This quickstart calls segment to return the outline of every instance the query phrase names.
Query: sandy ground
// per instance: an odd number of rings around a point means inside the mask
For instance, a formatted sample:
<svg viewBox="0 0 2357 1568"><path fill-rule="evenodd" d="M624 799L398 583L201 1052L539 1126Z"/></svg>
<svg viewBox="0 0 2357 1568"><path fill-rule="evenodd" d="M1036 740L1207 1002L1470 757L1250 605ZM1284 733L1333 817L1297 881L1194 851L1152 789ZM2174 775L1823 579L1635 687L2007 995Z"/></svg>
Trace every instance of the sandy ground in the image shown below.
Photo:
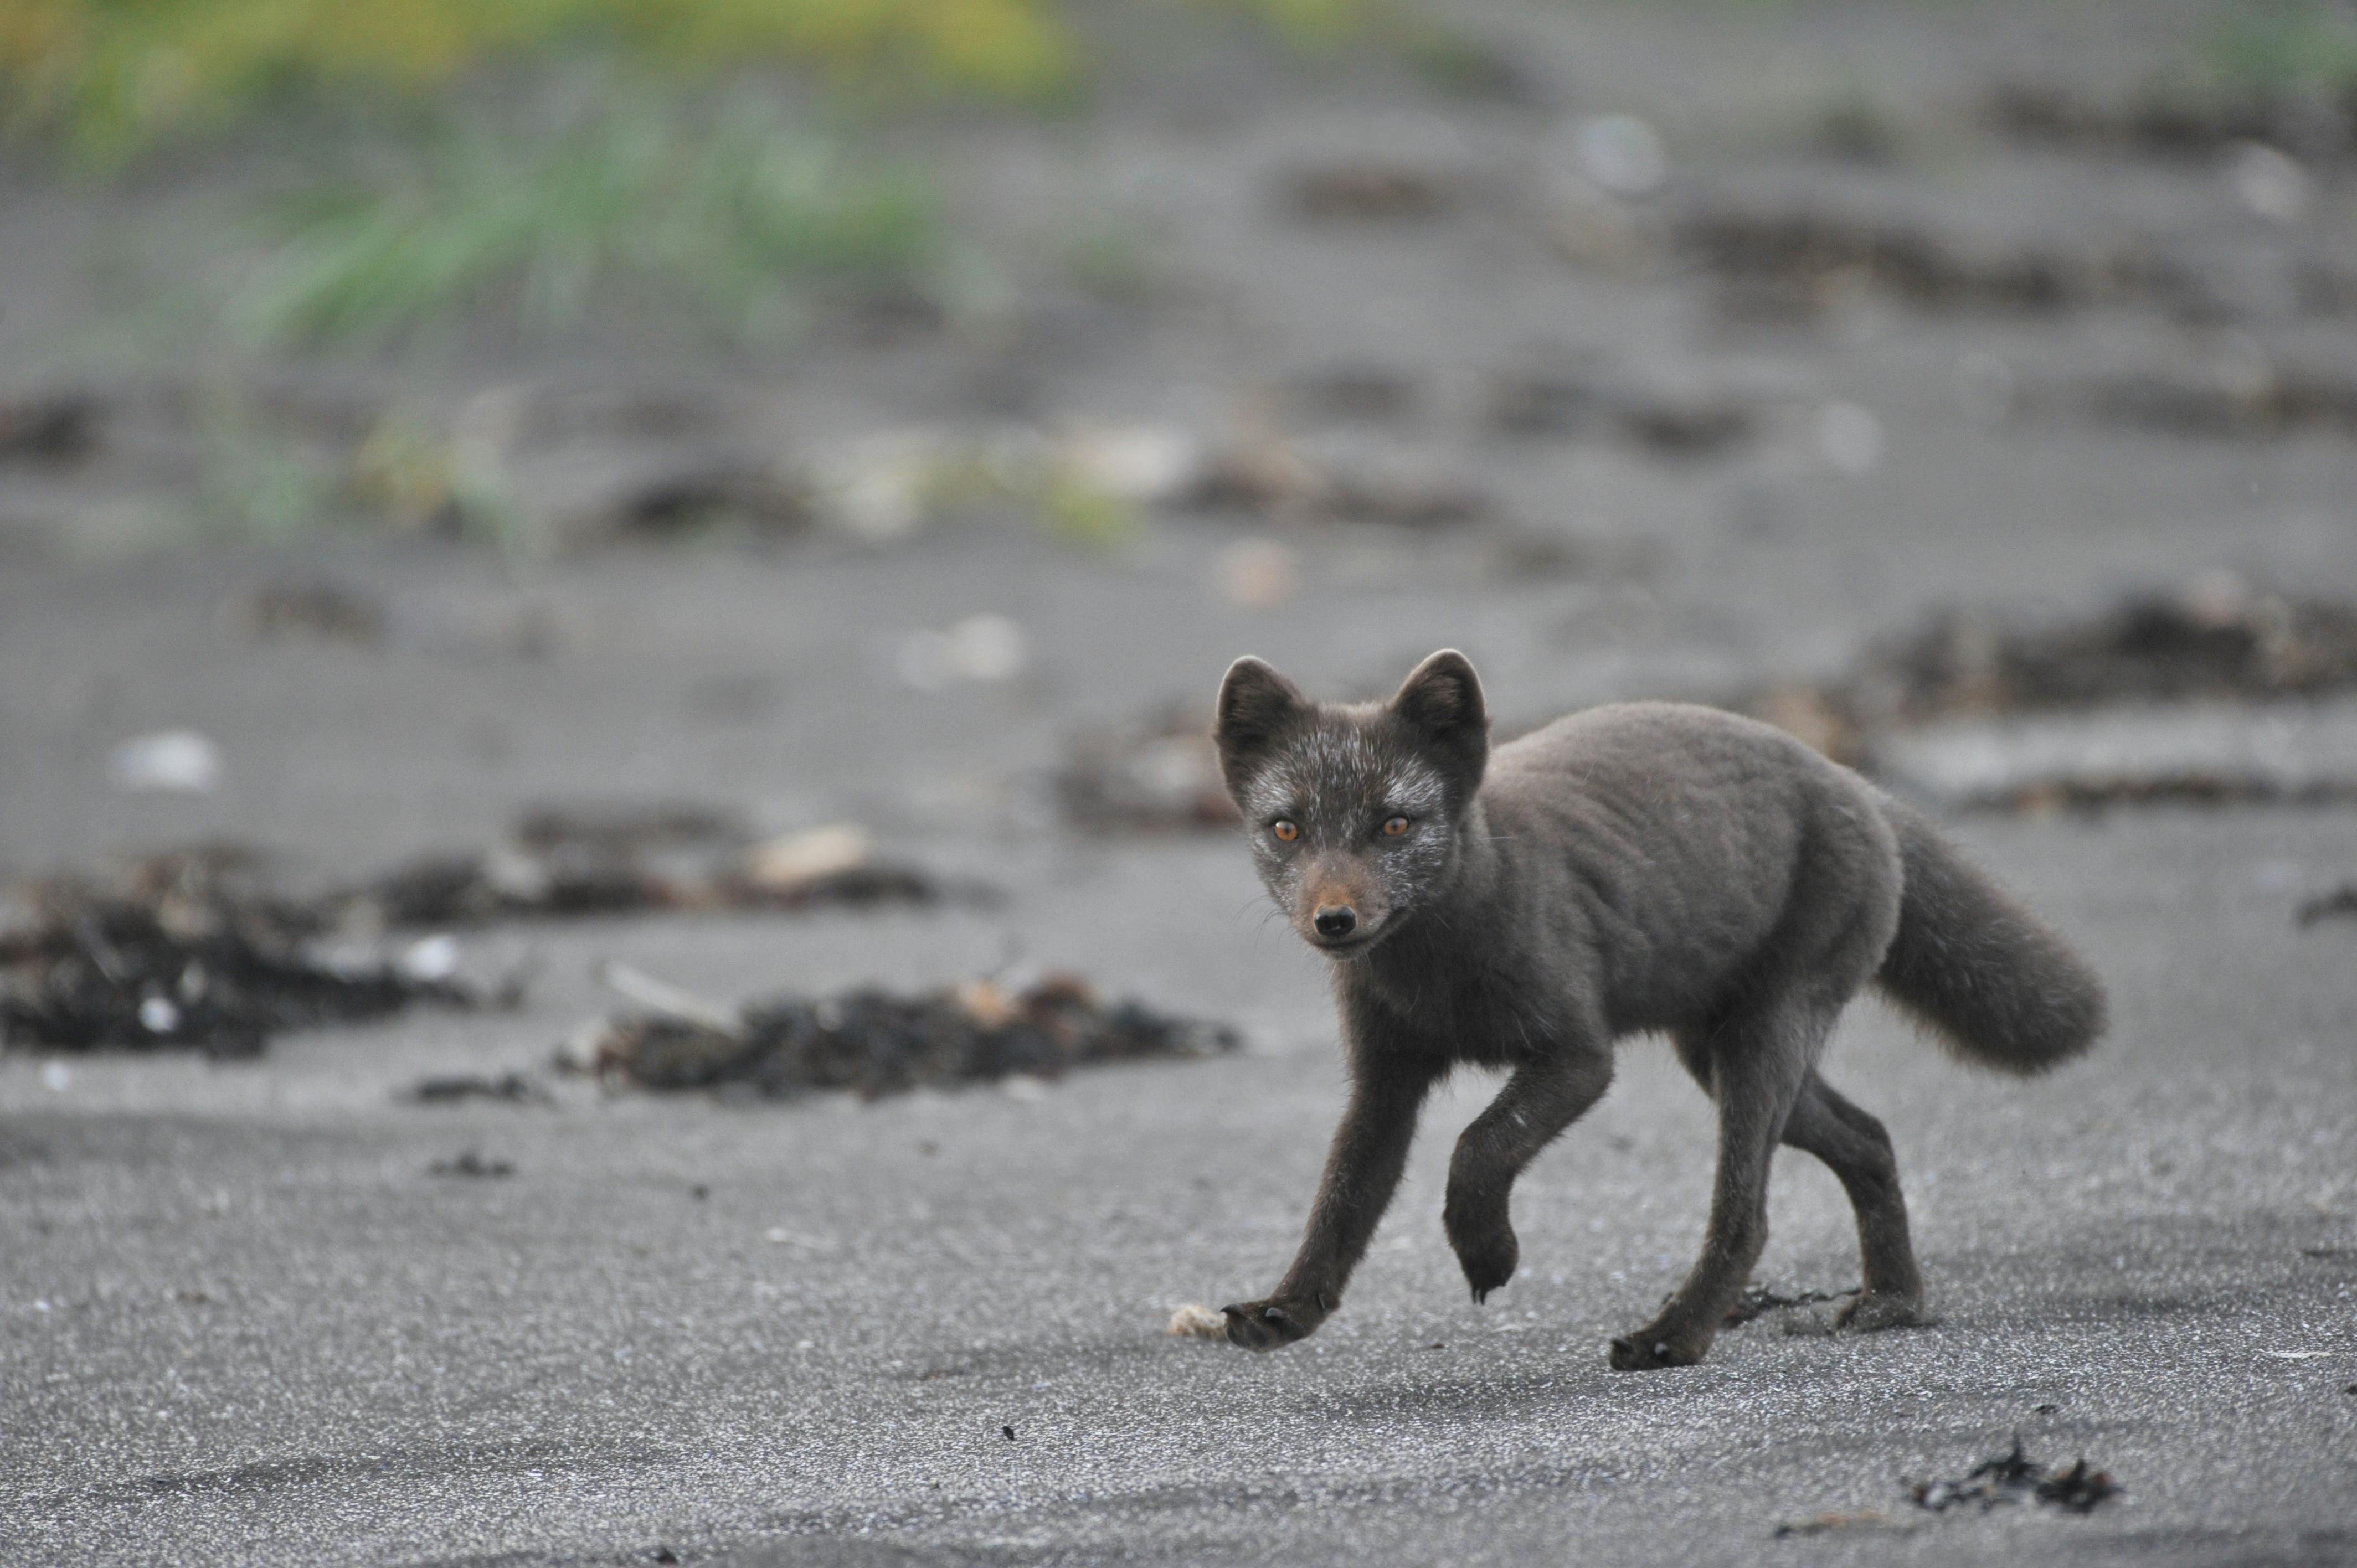
<svg viewBox="0 0 2357 1568"><path fill-rule="evenodd" d="M2357 445L2325 433L2262 441L2123 432L2081 417L1976 415L1971 355L1997 356L2020 386L2266 355L2348 371L2350 319L2283 306L2264 282L2299 257L2347 252L2346 169L2287 228L2244 211L2214 158L2166 164L2015 147L1964 127L1983 84L2028 63L2104 81L2183 19L2175 8L1536 13L1468 7L1538 84L1512 102L1446 102L1372 65L1308 72L1222 42L1082 123L945 137L962 196L1011 235L1111 191L1167 236L1144 302L1090 305L1041 284L1009 337L823 338L783 369L585 349L576 360L458 360L449 388L661 389L712 413L701 446L814 452L872 430L985 420L1168 422L1212 437L1338 363L1394 370L1413 394L1392 424L1282 415L1321 452L1409 458L1490 489L1501 520L1451 532L1157 514L1128 546L1075 551L1000 514L955 521L885 549L836 539L584 550L515 568L431 540L348 539L89 562L75 542L189 481L186 442L124 376L116 441L83 469L0 468L0 865L24 874L216 834L269 844L296 877L342 877L426 848L481 845L535 800L705 799L780 830L856 817L895 849L1006 886L996 910L504 926L467 943L472 973L541 956L528 1007L283 1039L261 1062L0 1057L0 1560L253 1563L1352 1562L2357 1563L2357 1000L2348 922L2295 927L2299 902L2355 870L2347 808L2172 809L1955 822L1958 837L2086 947L2115 992L2115 1028L2098 1056L2029 1086L1971 1076L1864 1004L1837 1040L1830 1077L1892 1127L1941 1324L1869 1337L1734 1328L1699 1369L1618 1376L1602 1349L1671 1288L1698 1240L1709 1178L1707 1107L1653 1042L1631 1042L1614 1092L1521 1187L1523 1273L1484 1307L1469 1304L1437 1223L1448 1141L1491 1086L1469 1078L1437 1102L1406 1187L1340 1316L1311 1342L1266 1359L1161 1333L1173 1307L1260 1294L1289 1256L1341 1087L1318 961L1265 919L1242 848L1223 836L1088 839L1059 820L1049 778L1072 731L1210 693L1230 657L1256 650L1328 692L1376 693L1439 644L1470 651L1510 723L1619 695L1705 693L1822 672L1943 602L2063 611L2220 568L2324 595L2357 593ZM888 1102L749 1106L558 1088L553 1106L421 1109L396 1095L426 1071L542 1069L555 1041L603 1005L589 963L616 956L715 997L967 978L1016 956L1248 1029L1243 1056ZM1834 204L1996 242L2147 234L2246 284L2223 321L2113 306L2027 317L1856 300L1815 325L1731 325L1690 266L1605 274L1566 265L1534 216L1566 118L1636 108L1662 123L1677 163L1665 201ZM1767 389L1779 413L1732 453L1676 462L1613 439L1501 439L1479 416L1487 377L1574 362L1671 385ZM18 172L0 209L0 341L17 368L43 363L38 323L91 312L87 245L145 196L70 191ZM1318 226L1284 210L1287 171L1368 154L1464 173L1470 195L1430 223ZM2093 1514L1917 1510L1903 1483L1959 1475L2018 1435L2040 1461L2086 1456L2126 1489ZM1791 1293L1855 1283L1854 1240L1833 1179L1798 1156L1781 1163L1762 1283ZM895 671L905 636L986 611L1023 626L1030 658L1013 681L912 691ZM389 628L376 645L254 639L240 609L261 585L327 575L378 600ZM226 770L209 796L111 792L105 759L124 737L185 725L219 741ZM1808 150L1810 115L1862 70L1929 148L1861 166ZM1240 538L1291 551L1293 592L1255 609L1222 588ZM554 506L616 439L523 453L519 483ZM1824 406L1869 410L1881 437L1870 465L1827 456ZM382 366L283 366L296 389L378 385ZM1577 543L1587 565L1518 566L1507 534ZM502 1181L428 1175L466 1149L516 1166Z"/></svg>

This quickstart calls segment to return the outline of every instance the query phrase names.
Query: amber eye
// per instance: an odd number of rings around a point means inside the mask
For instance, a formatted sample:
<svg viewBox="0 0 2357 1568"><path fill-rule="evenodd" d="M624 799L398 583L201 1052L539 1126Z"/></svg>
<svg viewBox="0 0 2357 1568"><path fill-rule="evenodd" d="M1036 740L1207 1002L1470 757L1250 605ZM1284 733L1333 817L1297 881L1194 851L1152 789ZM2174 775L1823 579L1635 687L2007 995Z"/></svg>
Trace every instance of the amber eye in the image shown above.
<svg viewBox="0 0 2357 1568"><path fill-rule="evenodd" d="M1279 820L1271 826L1274 835L1282 842L1291 842L1297 838L1299 830L1296 824L1288 820Z"/></svg>
<svg viewBox="0 0 2357 1568"><path fill-rule="evenodd" d="M1381 832L1386 836L1397 837L1405 834L1408 830L1410 823L1405 816L1394 816L1383 822Z"/></svg>

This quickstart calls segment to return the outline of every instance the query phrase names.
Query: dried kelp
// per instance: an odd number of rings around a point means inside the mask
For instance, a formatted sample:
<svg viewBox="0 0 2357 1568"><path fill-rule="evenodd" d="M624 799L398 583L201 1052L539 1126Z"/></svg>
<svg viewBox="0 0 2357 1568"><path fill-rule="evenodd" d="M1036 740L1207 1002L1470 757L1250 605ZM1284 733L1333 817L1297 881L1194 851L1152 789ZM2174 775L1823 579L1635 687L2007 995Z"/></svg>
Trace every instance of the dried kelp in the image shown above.
<svg viewBox="0 0 2357 1568"><path fill-rule="evenodd" d="M383 640L387 628L384 605L373 595L324 577L267 583L246 594L238 606L240 618L255 637L268 641L295 636L371 646Z"/></svg>
<svg viewBox="0 0 2357 1568"><path fill-rule="evenodd" d="M753 839L730 818L693 806L660 806L586 811L545 808L524 814L507 842L489 851L419 857L335 897L349 920L388 928L466 927L508 918L554 918L693 908L800 910L815 907L991 903L997 890L979 882L937 875L917 864L881 854L867 830L847 822L769 839Z"/></svg>
<svg viewBox="0 0 2357 1568"><path fill-rule="evenodd" d="M2007 81L1991 88L1985 103L1985 118L1996 129L2025 141L2175 158L2207 157L2243 143L2262 142L2318 159L2357 155L2357 91L2347 92L2339 104L2324 94L2258 91L2205 95L2152 86L2125 99L2096 99L2053 82Z"/></svg>
<svg viewBox="0 0 2357 1568"><path fill-rule="evenodd" d="M2357 380L2298 366L2260 363L2225 366L2206 373L2189 375L2146 372L2086 381L2074 393L2090 415L2103 423L2212 438L2272 439L2311 433L2357 439Z"/></svg>
<svg viewBox="0 0 2357 1568"><path fill-rule="evenodd" d="M504 1178L514 1176L516 1167L506 1159L486 1158L479 1150L468 1149L450 1159L435 1161L428 1167L428 1174L435 1176L487 1179Z"/></svg>
<svg viewBox="0 0 2357 1568"><path fill-rule="evenodd" d="M614 1015L569 1045L565 1058L609 1080L657 1090L733 1089L769 1098L789 1098L816 1090L849 1090L869 1100L915 1089L989 1081L1015 1075L1053 1079L1074 1068L1141 1058L1205 1057L1236 1049L1240 1036L1227 1026L1167 1015L1134 1000L1104 1004L1086 982L1057 973L1016 991L986 980L916 994L866 988L826 998L783 996L750 1004L732 1015L688 998ZM641 983L627 987L636 996L663 1002L668 990Z"/></svg>
<svg viewBox="0 0 2357 1568"><path fill-rule="evenodd" d="M1488 413L1490 427L1505 435L1567 436L1606 432L1667 457L1717 456L1758 434L1761 412L1751 403L1735 395L1709 392L1684 394L1641 387L1602 377L1553 374L1500 377L1493 385Z"/></svg>
<svg viewBox="0 0 2357 1568"><path fill-rule="evenodd" d="M510 1072L494 1077L482 1074L453 1074L425 1077L411 1087L404 1099L420 1105L449 1105L481 1100L518 1104L545 1105L554 1099L544 1085L521 1073Z"/></svg>
<svg viewBox="0 0 2357 1568"><path fill-rule="evenodd" d="M2022 244L1971 249L1918 226L1813 209L1777 212L1707 209L1688 216L1674 231L1676 250L1721 281L1728 307L1739 315L1806 317L1820 314L1850 290L1866 287L1925 311L1990 310L2039 314L2105 304L2155 305L2190 315L2214 314L2214 307L2195 276L2142 246L2096 245L2071 248Z"/></svg>
<svg viewBox="0 0 2357 1568"><path fill-rule="evenodd" d="M2018 1434L2007 1453L1983 1460L1962 1478L1905 1483L1910 1497L1918 1506L1936 1512L1968 1504L1988 1509L2032 1500L2084 1514L2122 1490L2107 1473L2092 1469L2083 1456L2072 1465L2048 1468L2028 1459Z"/></svg>
<svg viewBox="0 0 2357 1568"><path fill-rule="evenodd" d="M1296 171L1286 181L1287 204L1302 217L1326 221L1391 222L1428 220L1444 215L1457 206L1463 193L1460 177L1437 169L1369 159Z"/></svg>
<svg viewBox="0 0 2357 1568"><path fill-rule="evenodd" d="M1447 475L1386 462L1316 457L1273 435L1263 435L1207 456L1177 499L1192 510L1246 513L1308 522L1371 523L1421 530L1453 527L1479 521L1496 510L1492 497L1480 487Z"/></svg>
<svg viewBox="0 0 2357 1568"><path fill-rule="evenodd" d="M1943 615L1917 634L1877 649L1850 683L1850 700L1908 723L1956 714L2050 710L2133 700L2301 698L2357 688L2357 607L2260 590L2222 579L2198 584L2185 593L2136 595L2088 618L2042 627L2014 627L1966 612Z"/></svg>
<svg viewBox="0 0 2357 1568"><path fill-rule="evenodd" d="M1735 1326L1749 1323L1769 1313L1809 1305L1850 1300L1859 1294L1857 1288L1833 1292L1808 1290L1787 1295L1753 1283L1748 1286L1724 1316L1725 1326Z"/></svg>
<svg viewBox="0 0 2357 1568"><path fill-rule="evenodd" d="M90 456L98 446L103 406L96 397L81 393L67 392L0 399L0 461L19 460L46 465L69 465Z"/></svg>
<svg viewBox="0 0 2357 1568"><path fill-rule="evenodd" d="M1870 761L1873 737L1896 728L1947 719L2065 711L2132 702L2219 700L2253 702L2319 697L2357 690L2357 606L2266 590L2223 575L2197 582L2181 592L2136 594L2086 618L2040 625L2011 623L1981 612L1953 610L1936 616L1920 630L1871 646L1850 671L1828 682L1763 688L1736 703L1853 765ZM2173 792L2200 794L2198 782Z"/></svg>
<svg viewBox="0 0 2357 1568"><path fill-rule="evenodd" d="M474 1008L484 999L432 962L413 962L342 950L325 941L326 925L316 909L274 896L262 885L251 853L221 848L155 857L108 881L60 878L37 884L25 895L30 918L0 938L0 1038L9 1045L56 1050L193 1047L216 1056L252 1056L281 1031L382 1018L420 1002Z"/></svg>
<svg viewBox="0 0 2357 1568"><path fill-rule="evenodd" d="M2297 924L2304 929L2327 919L2357 918L2357 883L2348 883L2304 902L2297 913Z"/></svg>

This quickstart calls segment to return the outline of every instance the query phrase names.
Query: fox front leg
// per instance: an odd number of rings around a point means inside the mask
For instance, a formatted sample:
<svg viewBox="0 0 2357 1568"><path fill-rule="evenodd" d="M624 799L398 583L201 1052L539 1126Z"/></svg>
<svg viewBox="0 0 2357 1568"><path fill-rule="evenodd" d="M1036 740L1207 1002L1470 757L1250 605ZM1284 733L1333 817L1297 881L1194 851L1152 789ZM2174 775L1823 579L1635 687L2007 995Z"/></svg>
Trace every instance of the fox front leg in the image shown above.
<svg viewBox="0 0 2357 1568"><path fill-rule="evenodd" d="M1424 1099L1433 1080L1429 1073L1375 1068L1358 1063L1349 1106L1333 1140L1302 1245L1283 1279L1269 1297L1223 1307L1229 1339L1248 1349L1270 1350L1309 1336L1339 1305L1345 1287L1399 1183Z"/></svg>
<svg viewBox="0 0 2357 1568"><path fill-rule="evenodd" d="M1444 1208L1444 1228L1477 1303L1509 1281L1517 1267L1520 1249L1508 1215L1512 1185L1530 1161L1599 1099L1611 1079L1612 1061L1609 1049L1567 1041L1546 1057L1523 1063L1498 1096L1463 1132L1453 1154Z"/></svg>

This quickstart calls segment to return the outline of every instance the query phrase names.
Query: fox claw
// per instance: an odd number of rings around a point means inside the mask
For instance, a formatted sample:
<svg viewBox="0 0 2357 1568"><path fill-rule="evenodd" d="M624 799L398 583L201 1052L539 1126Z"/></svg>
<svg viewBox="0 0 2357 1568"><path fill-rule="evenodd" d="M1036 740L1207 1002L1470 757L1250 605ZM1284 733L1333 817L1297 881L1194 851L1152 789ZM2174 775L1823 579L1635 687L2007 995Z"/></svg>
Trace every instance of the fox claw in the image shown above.
<svg viewBox="0 0 2357 1568"><path fill-rule="evenodd" d="M1473 1240L1453 1241L1462 1271L1476 1302L1484 1302L1489 1294L1506 1284L1515 1273L1519 1260L1518 1241L1510 1229Z"/></svg>
<svg viewBox="0 0 2357 1568"><path fill-rule="evenodd" d="M1258 1351L1271 1350L1309 1336L1325 1316L1325 1297L1321 1292L1313 1305L1263 1301L1232 1305L1222 1308L1229 1340L1243 1348Z"/></svg>

